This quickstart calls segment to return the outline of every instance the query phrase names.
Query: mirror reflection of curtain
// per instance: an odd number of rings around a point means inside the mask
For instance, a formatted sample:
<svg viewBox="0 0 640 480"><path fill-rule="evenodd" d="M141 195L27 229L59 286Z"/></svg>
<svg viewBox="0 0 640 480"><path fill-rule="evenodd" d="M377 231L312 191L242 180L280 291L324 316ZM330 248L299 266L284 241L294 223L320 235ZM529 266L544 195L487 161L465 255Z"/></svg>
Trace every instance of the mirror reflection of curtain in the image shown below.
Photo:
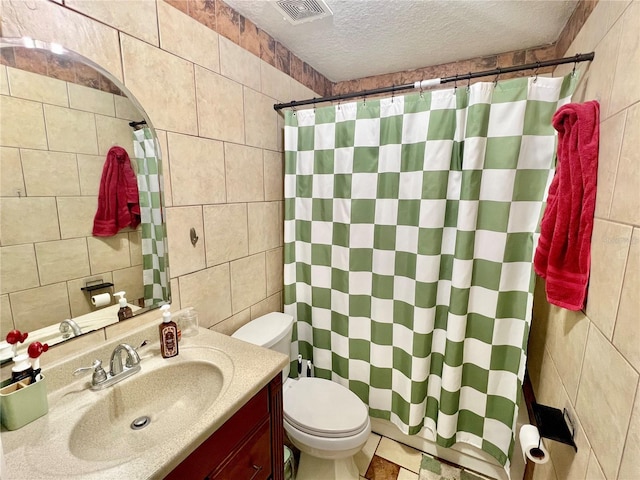
<svg viewBox="0 0 640 480"><path fill-rule="evenodd" d="M162 209L160 185L162 180L159 165L160 160L156 152L160 152L150 128L146 127L133 132L134 142L134 153L137 163L138 185L140 199L143 275L145 306L150 306L162 303L168 298L167 285L167 250L166 245L167 239L164 225L162 221Z"/></svg>

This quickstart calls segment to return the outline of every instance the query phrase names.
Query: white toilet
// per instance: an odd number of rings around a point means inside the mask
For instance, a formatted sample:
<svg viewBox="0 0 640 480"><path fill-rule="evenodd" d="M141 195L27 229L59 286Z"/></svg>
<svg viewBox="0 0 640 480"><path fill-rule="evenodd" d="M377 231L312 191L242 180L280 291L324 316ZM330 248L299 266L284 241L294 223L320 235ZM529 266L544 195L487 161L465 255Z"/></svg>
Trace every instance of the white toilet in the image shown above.
<svg viewBox="0 0 640 480"><path fill-rule="evenodd" d="M308 378L292 379L288 378L290 369L288 364L283 371L283 395L284 427L290 440L301 451L297 480L358 480L359 474L353 456L363 448L371 432L371 426L366 405L351 391L338 383L319 378ZM284 313L274 312L255 319L242 327L231 336L235 338L283 353L289 357L293 322L293 316Z"/></svg>

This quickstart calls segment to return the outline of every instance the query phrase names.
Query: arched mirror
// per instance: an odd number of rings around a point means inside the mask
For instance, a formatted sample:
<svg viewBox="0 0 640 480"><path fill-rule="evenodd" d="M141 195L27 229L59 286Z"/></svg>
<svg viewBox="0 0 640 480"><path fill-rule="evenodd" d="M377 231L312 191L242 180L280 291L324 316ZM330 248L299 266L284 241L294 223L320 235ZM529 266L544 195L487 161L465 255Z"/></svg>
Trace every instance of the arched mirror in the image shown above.
<svg viewBox="0 0 640 480"><path fill-rule="evenodd" d="M118 321L119 305L114 293L124 291L128 306L137 314L170 301L163 204L160 152L153 128L141 106L117 79L89 60L58 45L26 39L1 38L0 43L0 162L0 236L1 340L13 329L29 333L29 339L53 345ZM124 150L117 166L128 156L131 167L129 174L138 188L138 206L130 197L124 202L133 219L139 207L139 226L134 222L124 227L120 216L115 227L97 233L93 223L97 213L117 217L111 210L123 208L122 192L123 170L117 170L111 154L116 146ZM5 345L0 360L7 361L13 354Z"/></svg>

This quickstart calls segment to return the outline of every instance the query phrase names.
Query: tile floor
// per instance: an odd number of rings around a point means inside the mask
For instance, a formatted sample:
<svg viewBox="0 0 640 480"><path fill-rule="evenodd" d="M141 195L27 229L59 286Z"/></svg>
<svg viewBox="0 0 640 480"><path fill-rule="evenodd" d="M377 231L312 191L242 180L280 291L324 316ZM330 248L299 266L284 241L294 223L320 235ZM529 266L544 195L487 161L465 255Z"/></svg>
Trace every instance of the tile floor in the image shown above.
<svg viewBox="0 0 640 480"><path fill-rule="evenodd" d="M363 449L355 458L359 471L361 480L473 480L487 480L487 477L460 469L455 466L444 463L437 460L428 458L423 463L423 452L407 446L385 437L372 433L367 443ZM420 476L421 465L423 468L422 476Z"/></svg>
<svg viewBox="0 0 640 480"><path fill-rule="evenodd" d="M358 468L361 480L493 480L476 472L463 470L459 467L434 458L429 455L423 458L423 452L375 433L371 433L366 445L355 457L355 461ZM299 452L288 440L285 435L285 443L293 452L297 464L299 460Z"/></svg>

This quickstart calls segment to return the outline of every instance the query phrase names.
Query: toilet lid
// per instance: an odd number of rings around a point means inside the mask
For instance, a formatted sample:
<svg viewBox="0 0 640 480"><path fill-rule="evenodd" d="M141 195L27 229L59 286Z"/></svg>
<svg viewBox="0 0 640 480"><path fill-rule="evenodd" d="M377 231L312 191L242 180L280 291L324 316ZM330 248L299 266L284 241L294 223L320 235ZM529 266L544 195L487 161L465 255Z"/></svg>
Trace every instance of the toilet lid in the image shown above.
<svg viewBox="0 0 640 480"><path fill-rule="evenodd" d="M355 394L345 387L335 382L326 379L305 377L290 383L284 391L284 417L294 427L312 435L328 437L344 437L354 435L365 429L368 424L368 411L366 406Z"/></svg>

